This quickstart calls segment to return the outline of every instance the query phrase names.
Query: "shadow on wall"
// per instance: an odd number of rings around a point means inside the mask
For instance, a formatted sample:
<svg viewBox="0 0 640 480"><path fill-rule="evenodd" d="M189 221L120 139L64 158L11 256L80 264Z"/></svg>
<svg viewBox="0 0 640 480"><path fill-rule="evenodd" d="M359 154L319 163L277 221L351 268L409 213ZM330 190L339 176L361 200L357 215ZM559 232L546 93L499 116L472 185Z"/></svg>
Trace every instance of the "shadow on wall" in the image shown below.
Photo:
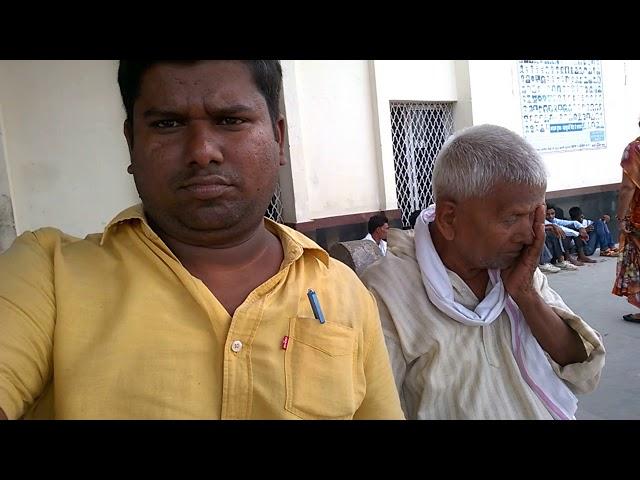
<svg viewBox="0 0 640 480"><path fill-rule="evenodd" d="M16 233L11 200L9 196L5 194L0 194L0 253L7 249L12 244L16 237Z"/></svg>

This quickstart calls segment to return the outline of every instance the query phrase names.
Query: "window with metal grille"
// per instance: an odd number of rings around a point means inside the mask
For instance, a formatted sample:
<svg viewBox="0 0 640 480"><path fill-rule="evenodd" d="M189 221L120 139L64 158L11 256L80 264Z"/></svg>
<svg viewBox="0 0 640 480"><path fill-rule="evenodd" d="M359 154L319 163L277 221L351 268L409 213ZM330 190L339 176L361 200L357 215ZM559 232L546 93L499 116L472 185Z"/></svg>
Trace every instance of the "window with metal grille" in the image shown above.
<svg viewBox="0 0 640 480"><path fill-rule="evenodd" d="M429 204L433 203L431 188L432 175L435 159L445 141L453 132L453 103L411 102L395 102L390 103L391 111L391 121L396 191L398 207L401 211L402 226L409 226L408 218L413 211L426 208Z"/></svg>
<svg viewBox="0 0 640 480"><path fill-rule="evenodd" d="M266 217L276 222L281 223L283 222L282 213L282 199L281 190L279 182L277 182L274 194L265 214Z"/></svg>

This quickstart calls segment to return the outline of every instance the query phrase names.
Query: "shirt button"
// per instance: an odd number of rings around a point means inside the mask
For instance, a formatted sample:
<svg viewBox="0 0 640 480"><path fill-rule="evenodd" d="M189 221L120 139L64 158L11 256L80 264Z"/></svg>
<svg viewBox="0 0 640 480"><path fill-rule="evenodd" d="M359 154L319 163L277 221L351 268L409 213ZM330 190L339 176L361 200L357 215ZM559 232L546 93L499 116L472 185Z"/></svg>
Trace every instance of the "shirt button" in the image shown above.
<svg viewBox="0 0 640 480"><path fill-rule="evenodd" d="M243 347L243 345L241 341L237 340L235 341L233 341L231 345L231 350L236 353L238 353Z"/></svg>

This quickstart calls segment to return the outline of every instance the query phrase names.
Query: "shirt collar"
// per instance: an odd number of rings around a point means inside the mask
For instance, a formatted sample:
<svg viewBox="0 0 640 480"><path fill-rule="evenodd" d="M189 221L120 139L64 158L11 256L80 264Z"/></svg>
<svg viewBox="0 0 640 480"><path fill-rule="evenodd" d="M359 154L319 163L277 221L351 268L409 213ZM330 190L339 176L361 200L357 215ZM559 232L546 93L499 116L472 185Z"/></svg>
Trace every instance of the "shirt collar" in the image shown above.
<svg viewBox="0 0 640 480"><path fill-rule="evenodd" d="M303 234L291 228L273 221L265 217L265 225L267 229L279 237L284 250L284 260L283 265L286 265L296 260L305 252L314 256L319 260L327 267L329 266L329 254L314 242Z"/></svg>
<svg viewBox="0 0 640 480"><path fill-rule="evenodd" d="M100 245L103 245L108 235L120 224L136 220L144 224L148 227L148 223L143 209L142 204L137 204L122 211L108 223L104 230L100 241Z"/></svg>
<svg viewBox="0 0 640 480"><path fill-rule="evenodd" d="M310 239L303 234L288 227L265 218L265 225L267 229L279 237L284 250L284 265L289 264L296 260L306 251L320 260L325 266L329 267L329 256L327 252ZM153 232L148 223L142 204L137 204L122 211L108 223L104 230L99 244L102 245L107 237L120 224L134 222L138 222L148 229L149 232Z"/></svg>

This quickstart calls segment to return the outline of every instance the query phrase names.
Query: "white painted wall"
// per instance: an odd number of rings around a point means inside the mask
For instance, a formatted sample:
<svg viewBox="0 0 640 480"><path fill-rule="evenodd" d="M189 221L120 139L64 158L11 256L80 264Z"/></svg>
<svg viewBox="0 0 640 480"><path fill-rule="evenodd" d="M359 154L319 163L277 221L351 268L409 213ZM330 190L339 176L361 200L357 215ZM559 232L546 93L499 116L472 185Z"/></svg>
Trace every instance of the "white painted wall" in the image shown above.
<svg viewBox="0 0 640 480"><path fill-rule="evenodd" d="M283 198L283 216L285 221L293 223L310 220L309 207L309 197L307 185L307 166L305 160L303 145L303 128L300 113L298 97L298 89L296 69L296 60L285 60L281 62L283 74L283 92L281 100L281 105L286 119L285 150L287 157L287 164L280 169L280 181ZM287 200L292 203L287 204Z"/></svg>
<svg viewBox="0 0 640 480"><path fill-rule="evenodd" d="M607 149L587 150L559 153L546 153L542 155L549 172L547 191L553 191L593 186L619 182L621 178L620 158L625 145L640 134L637 125L640 112L640 62L634 61L604 60L602 66ZM500 125L522 134L516 61L503 60L497 61L475 60L469 62L470 85L473 108L473 124L490 123Z"/></svg>
<svg viewBox="0 0 640 480"><path fill-rule="evenodd" d="M45 226L55 226L70 234L83 236L90 232L101 231L106 223L121 210L138 201L132 179L127 175L128 153L122 130L124 115L116 79L117 61L0 61L0 102L3 112L6 153L13 189L13 203L17 233Z"/></svg>
<svg viewBox="0 0 640 480"><path fill-rule="evenodd" d="M372 98L368 61L314 61L291 61L285 64L285 97L289 130L289 142L294 189L306 190L306 201L303 193L297 198L296 205L297 222L318 218L375 210L379 209L378 178Z"/></svg>

